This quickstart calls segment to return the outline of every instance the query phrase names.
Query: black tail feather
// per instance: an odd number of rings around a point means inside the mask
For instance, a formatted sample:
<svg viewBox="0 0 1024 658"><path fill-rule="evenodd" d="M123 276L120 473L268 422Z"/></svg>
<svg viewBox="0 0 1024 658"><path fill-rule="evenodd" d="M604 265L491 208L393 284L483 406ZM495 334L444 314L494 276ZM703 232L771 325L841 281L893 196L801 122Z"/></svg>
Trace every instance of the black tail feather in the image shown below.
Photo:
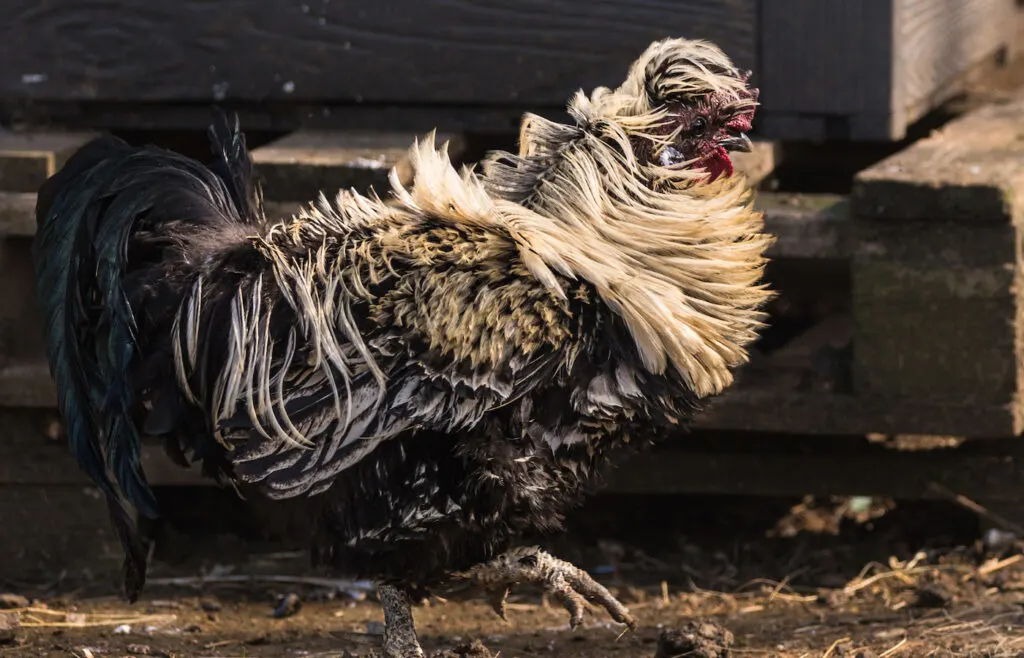
<svg viewBox="0 0 1024 658"><path fill-rule="evenodd" d="M129 507L150 518L158 516L158 506L141 467L141 438L138 424L139 382L133 381L141 361L140 332L132 300L139 289L152 288L161 275L159 255L169 248L183 248L185 231L195 236L207 230L214 243L233 231L246 234L242 226L262 219L262 198L236 117L233 127L224 117L209 130L215 159L209 167L174 153L150 147L136 148L113 136L101 136L81 148L39 191L36 210L38 230L33 244L38 302L46 319L48 356L71 449L81 467L105 494L113 526L125 551L124 582L126 596L134 602L145 583L146 554ZM152 257L144 263L130 262L129 254L140 239L161 246L145 253ZM174 307L173 297L165 305Z"/></svg>
<svg viewBox="0 0 1024 658"><path fill-rule="evenodd" d="M263 202L262 193L252 161L246 145L246 139L240 128L238 116L234 115L233 120L221 111L217 111L217 117L208 130L208 134L214 159L210 167L227 185L237 208L243 217L263 217Z"/></svg>

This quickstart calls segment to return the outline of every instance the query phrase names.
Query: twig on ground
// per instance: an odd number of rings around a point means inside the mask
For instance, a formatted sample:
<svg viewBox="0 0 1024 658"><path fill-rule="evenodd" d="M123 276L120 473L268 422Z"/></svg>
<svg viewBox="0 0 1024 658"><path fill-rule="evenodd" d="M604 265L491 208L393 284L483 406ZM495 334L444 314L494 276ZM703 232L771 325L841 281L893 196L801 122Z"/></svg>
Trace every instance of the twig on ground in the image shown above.
<svg viewBox="0 0 1024 658"><path fill-rule="evenodd" d="M879 658L885 658L889 656L893 655L898 651L908 642L908 638L904 637L901 641L886 651L879 655Z"/></svg>
<svg viewBox="0 0 1024 658"><path fill-rule="evenodd" d="M1011 532L1019 538L1024 538L1024 527L995 513L976 502L965 496L954 492L937 483L933 482L928 486L941 495L953 502L975 513L1005 530Z"/></svg>
<svg viewBox="0 0 1024 658"><path fill-rule="evenodd" d="M1024 554L1017 554L1001 560L991 560L987 561L977 570L977 574L983 576L988 575L1013 565L1024 560Z"/></svg>
<svg viewBox="0 0 1024 658"><path fill-rule="evenodd" d="M824 654L822 658L829 658L833 653L839 645L850 640L850 637L846 636L838 639L833 642Z"/></svg>

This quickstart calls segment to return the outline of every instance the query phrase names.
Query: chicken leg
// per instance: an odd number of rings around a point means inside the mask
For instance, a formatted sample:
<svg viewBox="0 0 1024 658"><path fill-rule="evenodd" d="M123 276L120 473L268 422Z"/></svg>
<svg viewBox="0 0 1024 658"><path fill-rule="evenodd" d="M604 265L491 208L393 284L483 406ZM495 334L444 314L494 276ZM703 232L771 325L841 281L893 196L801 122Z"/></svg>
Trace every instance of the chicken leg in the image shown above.
<svg viewBox="0 0 1024 658"><path fill-rule="evenodd" d="M384 641L384 652L385 658L424 658L425 654L419 644L415 629L410 598L404 591L392 585L379 584L377 590L385 620Z"/></svg>
<svg viewBox="0 0 1024 658"><path fill-rule="evenodd" d="M583 570L568 562L556 558L536 547L511 549L490 561L454 575L456 581L468 582L483 588L490 603L498 615L505 619L505 601L513 585L526 582L540 585L547 592L559 598L570 614L570 627L575 630L582 622L587 600L593 601L605 608L614 620L627 626L629 630L635 630L637 624L625 606L615 599L608 590Z"/></svg>

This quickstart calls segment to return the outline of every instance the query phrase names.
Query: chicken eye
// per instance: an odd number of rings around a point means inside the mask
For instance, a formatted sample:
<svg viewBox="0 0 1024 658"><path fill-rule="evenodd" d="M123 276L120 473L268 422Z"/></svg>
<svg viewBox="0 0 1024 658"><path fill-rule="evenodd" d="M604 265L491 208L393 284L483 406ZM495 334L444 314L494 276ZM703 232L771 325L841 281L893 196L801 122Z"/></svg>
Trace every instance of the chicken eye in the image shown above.
<svg viewBox="0 0 1024 658"><path fill-rule="evenodd" d="M707 127L707 120L703 117L697 117L693 122L690 127L690 131L693 136L699 136L703 135L706 131Z"/></svg>

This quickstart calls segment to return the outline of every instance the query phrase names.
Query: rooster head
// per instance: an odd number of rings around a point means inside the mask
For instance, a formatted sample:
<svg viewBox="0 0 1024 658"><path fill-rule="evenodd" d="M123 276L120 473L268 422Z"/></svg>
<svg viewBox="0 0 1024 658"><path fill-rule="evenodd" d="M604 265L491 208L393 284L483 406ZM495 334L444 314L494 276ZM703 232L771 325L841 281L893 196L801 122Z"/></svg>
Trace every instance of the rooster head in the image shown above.
<svg viewBox="0 0 1024 658"><path fill-rule="evenodd" d="M603 96L605 116L626 128L634 154L641 165L703 170L711 180L732 175L734 167L729 152L751 150L751 143L746 134L751 129L759 91L748 86L750 72L738 69L718 46L705 41L675 38L655 42L635 61L622 85L617 90L603 90L595 96L595 101Z"/></svg>

